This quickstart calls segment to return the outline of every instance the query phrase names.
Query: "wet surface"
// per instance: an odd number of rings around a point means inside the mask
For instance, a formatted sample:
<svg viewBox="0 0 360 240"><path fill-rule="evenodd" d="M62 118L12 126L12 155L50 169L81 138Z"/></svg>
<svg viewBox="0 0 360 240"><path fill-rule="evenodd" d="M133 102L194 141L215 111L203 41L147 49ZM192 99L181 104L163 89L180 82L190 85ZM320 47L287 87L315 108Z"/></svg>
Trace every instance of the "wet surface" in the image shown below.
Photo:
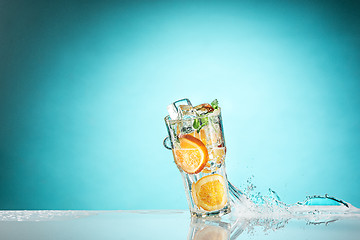
<svg viewBox="0 0 360 240"><path fill-rule="evenodd" d="M191 219L188 210L150 210L148 211L0 211L0 239L160 239L194 239L198 240L207 239L290 239L343 239L358 240L360 235L360 217L349 216L343 217L336 216L332 218L328 216L324 217L320 216L305 218L263 218L259 217L255 218L233 218L229 216L221 218Z"/></svg>

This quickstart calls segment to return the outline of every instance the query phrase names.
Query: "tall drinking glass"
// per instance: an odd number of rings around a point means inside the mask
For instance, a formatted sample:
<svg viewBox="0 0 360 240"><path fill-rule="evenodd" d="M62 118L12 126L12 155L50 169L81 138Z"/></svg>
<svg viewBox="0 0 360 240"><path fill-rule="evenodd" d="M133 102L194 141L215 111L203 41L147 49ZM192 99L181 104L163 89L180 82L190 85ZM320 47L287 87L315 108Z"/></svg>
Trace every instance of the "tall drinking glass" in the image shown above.
<svg viewBox="0 0 360 240"><path fill-rule="evenodd" d="M164 117L168 132L168 136L164 141L165 147L172 150L175 164L176 164L182 176L189 207L191 215L199 217L214 216L220 216L230 212L229 194L228 183L225 166L225 161L226 149L220 107L215 110L207 114L179 120L171 120L170 116Z"/></svg>

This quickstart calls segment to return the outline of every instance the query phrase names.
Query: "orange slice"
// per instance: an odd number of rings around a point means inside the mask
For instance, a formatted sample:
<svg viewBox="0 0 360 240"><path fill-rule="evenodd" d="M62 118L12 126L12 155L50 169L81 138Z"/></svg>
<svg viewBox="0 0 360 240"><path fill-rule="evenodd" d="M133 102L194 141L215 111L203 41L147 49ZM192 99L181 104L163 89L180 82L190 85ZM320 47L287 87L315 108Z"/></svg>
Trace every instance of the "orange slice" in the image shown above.
<svg viewBox="0 0 360 240"><path fill-rule="evenodd" d="M179 137L180 145L180 149L174 149L174 158L176 163L181 169L187 173L191 174L195 174L200 172L205 166L209 158L207 149L201 140L189 134Z"/></svg>
<svg viewBox="0 0 360 240"><path fill-rule="evenodd" d="M196 182L193 186L192 195L194 202L198 207L203 209L207 211L213 211L218 210L224 207L227 202L227 193L226 184L224 178L218 174L214 174L203 177Z"/></svg>

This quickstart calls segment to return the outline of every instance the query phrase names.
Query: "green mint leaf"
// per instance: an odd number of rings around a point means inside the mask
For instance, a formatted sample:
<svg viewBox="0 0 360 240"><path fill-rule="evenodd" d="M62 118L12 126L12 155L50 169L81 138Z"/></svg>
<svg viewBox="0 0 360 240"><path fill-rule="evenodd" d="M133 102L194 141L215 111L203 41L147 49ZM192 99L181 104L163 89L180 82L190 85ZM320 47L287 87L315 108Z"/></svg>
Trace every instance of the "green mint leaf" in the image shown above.
<svg viewBox="0 0 360 240"><path fill-rule="evenodd" d="M208 117L204 117L200 119L201 124L200 124L198 129L197 127L197 132L199 133L202 127L206 126L207 125L209 121L208 122Z"/></svg>
<svg viewBox="0 0 360 240"><path fill-rule="evenodd" d="M215 110L219 108L218 105L218 100L216 99L212 101L211 104L211 105Z"/></svg>
<svg viewBox="0 0 360 240"><path fill-rule="evenodd" d="M208 121L208 117L205 117L201 118L201 126L203 126L207 125L209 120Z"/></svg>
<svg viewBox="0 0 360 240"><path fill-rule="evenodd" d="M200 127L200 123L199 119L194 119L193 125L194 129L199 129Z"/></svg>

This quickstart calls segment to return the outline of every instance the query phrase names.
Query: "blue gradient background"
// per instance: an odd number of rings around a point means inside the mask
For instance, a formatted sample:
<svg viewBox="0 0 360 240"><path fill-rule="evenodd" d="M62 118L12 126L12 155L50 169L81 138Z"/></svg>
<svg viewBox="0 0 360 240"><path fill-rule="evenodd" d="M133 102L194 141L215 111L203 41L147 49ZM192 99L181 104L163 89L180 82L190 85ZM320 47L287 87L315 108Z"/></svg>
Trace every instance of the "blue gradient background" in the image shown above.
<svg viewBox="0 0 360 240"><path fill-rule="evenodd" d="M360 5L358 1L152 1L0 1L0 209L187 209L187 204L180 175L173 162L171 152L163 148L162 141L167 133L163 119L168 103L187 96L195 105L218 98L223 111L223 119L228 150L227 165L229 179L236 185L244 185L249 177L254 176L253 181L261 192L271 187L288 203L303 200L306 195L329 193L360 207Z"/></svg>

